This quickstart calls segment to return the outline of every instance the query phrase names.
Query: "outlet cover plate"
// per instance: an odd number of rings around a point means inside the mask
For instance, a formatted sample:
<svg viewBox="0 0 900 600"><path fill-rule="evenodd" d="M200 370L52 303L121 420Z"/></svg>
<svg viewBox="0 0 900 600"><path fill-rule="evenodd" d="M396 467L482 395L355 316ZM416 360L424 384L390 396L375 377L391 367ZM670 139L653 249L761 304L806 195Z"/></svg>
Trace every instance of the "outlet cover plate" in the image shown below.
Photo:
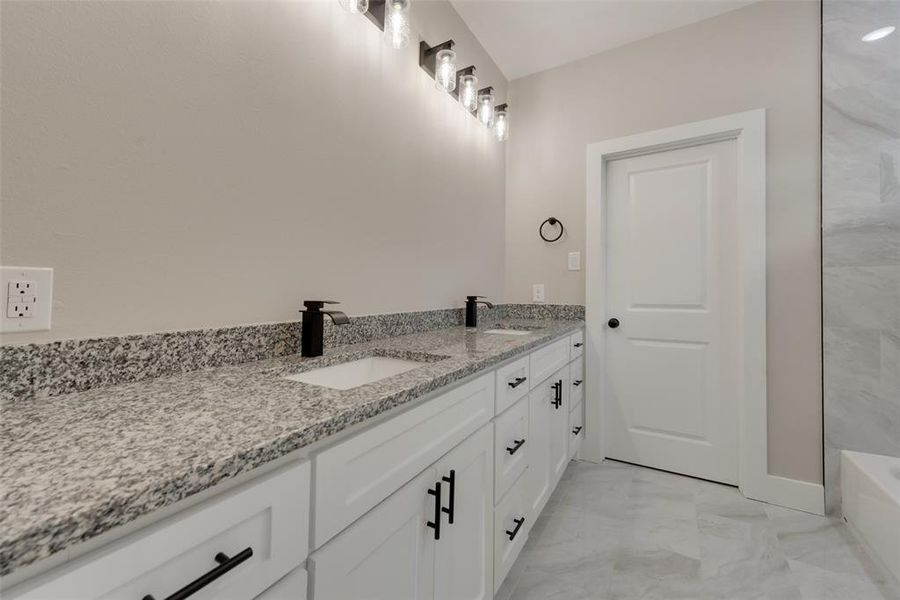
<svg viewBox="0 0 900 600"><path fill-rule="evenodd" d="M581 268L581 252L569 252L568 255L568 271L579 271Z"/></svg>
<svg viewBox="0 0 900 600"><path fill-rule="evenodd" d="M541 303L545 301L545 289L544 284L533 284L533 288L532 299L533 302Z"/></svg>
<svg viewBox="0 0 900 600"><path fill-rule="evenodd" d="M3 309L0 313L0 333L12 333L49 330L51 323L53 268L19 267L0 267L0 298L3 304ZM30 316L15 316L24 312L17 310L10 311L10 304L17 305L24 300L29 303ZM28 293L18 297L15 292L17 282L22 283L29 282Z"/></svg>

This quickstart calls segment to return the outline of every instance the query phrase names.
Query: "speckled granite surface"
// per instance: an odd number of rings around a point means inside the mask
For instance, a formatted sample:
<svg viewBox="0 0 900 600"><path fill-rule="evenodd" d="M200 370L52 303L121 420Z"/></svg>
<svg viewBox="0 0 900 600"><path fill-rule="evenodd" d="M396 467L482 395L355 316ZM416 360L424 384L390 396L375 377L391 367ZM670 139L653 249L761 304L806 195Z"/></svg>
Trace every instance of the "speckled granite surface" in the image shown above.
<svg viewBox="0 0 900 600"><path fill-rule="evenodd" d="M300 343L300 322L280 323L111 337L0 347L0 397L52 396L190 372L205 368L233 365L298 353ZM325 341L327 347L364 342L394 335L403 335L463 324L463 308L435 310L352 317L348 325L336 327L326 318ZM486 322L504 318L559 319L583 319L584 307L569 305L532 305L502 304L493 309L479 308L480 319Z"/></svg>
<svg viewBox="0 0 900 600"><path fill-rule="evenodd" d="M333 348L323 357L305 360L296 355L233 366L201 369L195 372L52 397L3 398L0 425L0 576L182 499L277 458L581 327L581 321L528 321L543 328L524 336L494 335L471 331L459 326ZM422 367L359 388L338 391L283 379L279 376L375 354L429 359Z"/></svg>

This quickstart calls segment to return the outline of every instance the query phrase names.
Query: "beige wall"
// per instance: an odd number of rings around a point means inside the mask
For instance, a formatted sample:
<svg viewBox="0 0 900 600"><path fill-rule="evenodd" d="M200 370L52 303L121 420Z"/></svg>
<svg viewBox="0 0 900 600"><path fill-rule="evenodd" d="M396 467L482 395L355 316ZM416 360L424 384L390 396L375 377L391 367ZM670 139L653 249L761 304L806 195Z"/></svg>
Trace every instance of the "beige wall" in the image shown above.
<svg viewBox="0 0 900 600"><path fill-rule="evenodd" d="M769 466L773 474L815 482L822 480L819 206L819 10L818 2L770 2L759 3L607 52L511 82L512 127L507 159L506 266L505 301L529 302L532 283L545 283L547 302L584 303L584 273L566 271L566 253L584 250L585 182L586 144L760 107L768 108L767 181ZM563 220L568 232L561 242L549 247L537 237L537 225L550 214Z"/></svg>
<svg viewBox="0 0 900 600"><path fill-rule="evenodd" d="M505 150L418 68L418 36L401 53L388 48L368 19L343 12L335 2L2 2L2 195L0 263L55 268L53 331L5 336L3 344L296 319L303 298L337 298L350 315L458 306L467 294L502 295ZM506 82L448 2L414 3L414 26L431 44L455 38L461 65L477 64L479 77L505 98Z"/></svg>

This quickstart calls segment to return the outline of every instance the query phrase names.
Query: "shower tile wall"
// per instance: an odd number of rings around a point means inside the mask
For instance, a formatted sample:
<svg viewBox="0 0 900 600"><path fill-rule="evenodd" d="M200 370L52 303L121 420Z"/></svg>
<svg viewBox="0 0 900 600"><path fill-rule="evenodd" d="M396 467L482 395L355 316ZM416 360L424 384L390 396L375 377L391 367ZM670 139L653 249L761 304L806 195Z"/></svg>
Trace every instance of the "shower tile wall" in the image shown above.
<svg viewBox="0 0 900 600"><path fill-rule="evenodd" d="M823 13L823 240L825 455L826 502L830 511L839 509L839 453L841 448L900 457L900 31L877 42L861 42L863 34L889 24L900 26L900 0L869 1L824 0Z"/></svg>

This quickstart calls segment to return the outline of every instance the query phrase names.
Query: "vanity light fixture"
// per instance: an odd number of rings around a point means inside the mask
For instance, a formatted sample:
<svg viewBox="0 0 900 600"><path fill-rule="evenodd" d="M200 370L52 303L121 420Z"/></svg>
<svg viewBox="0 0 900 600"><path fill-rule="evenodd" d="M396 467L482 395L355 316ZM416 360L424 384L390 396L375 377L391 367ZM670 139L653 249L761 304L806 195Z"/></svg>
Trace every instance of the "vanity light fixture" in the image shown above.
<svg viewBox="0 0 900 600"><path fill-rule="evenodd" d="M404 48L408 45L410 33L410 19L409 15L410 5L410 0L387 0L384 9L384 33L386 42L391 45L394 49L400 49Z"/></svg>
<svg viewBox="0 0 900 600"><path fill-rule="evenodd" d="M339 0L340 6L347 11L354 14L365 14L369 8L369 0Z"/></svg>
<svg viewBox="0 0 900 600"><path fill-rule="evenodd" d="M871 42L879 40L884 38L891 34L896 30L896 26L887 26L875 30L868 33L861 38L862 41L867 42Z"/></svg>
<svg viewBox="0 0 900 600"><path fill-rule="evenodd" d="M467 112L474 113L477 107L477 103L478 87L477 89L478 80L474 73L475 69L474 65L461 70L457 74L457 96L460 106Z"/></svg>
<svg viewBox="0 0 900 600"><path fill-rule="evenodd" d="M385 12L386 0L368 0L368 10L363 14L383 32L385 28Z"/></svg>
<svg viewBox="0 0 900 600"><path fill-rule="evenodd" d="M436 87L449 93L458 100L463 109L476 117L500 142L509 138L508 106L504 104L497 107L495 115L493 88L489 86L479 89L474 65L456 71L456 54L453 49L454 41L448 40L433 47L420 41L419 65L434 78ZM398 50L408 45L410 34L410 24L409 13L411 0L338 0L342 6L351 12L364 12L365 16L384 32L385 40Z"/></svg>
<svg viewBox="0 0 900 600"><path fill-rule="evenodd" d="M508 104L504 103L495 107L495 115L493 127L493 132L496 139L501 142L507 140L509 134L508 111Z"/></svg>
<svg viewBox="0 0 900 600"><path fill-rule="evenodd" d="M477 116L481 123L487 127L492 127L494 120L494 103L493 88L489 86L478 91L477 104Z"/></svg>
<svg viewBox="0 0 900 600"><path fill-rule="evenodd" d="M456 54L452 49L454 43L452 39L432 47L425 42L420 42L420 52L419 65L435 79L435 88L451 93L456 87L457 81L456 64L455 66Z"/></svg>

